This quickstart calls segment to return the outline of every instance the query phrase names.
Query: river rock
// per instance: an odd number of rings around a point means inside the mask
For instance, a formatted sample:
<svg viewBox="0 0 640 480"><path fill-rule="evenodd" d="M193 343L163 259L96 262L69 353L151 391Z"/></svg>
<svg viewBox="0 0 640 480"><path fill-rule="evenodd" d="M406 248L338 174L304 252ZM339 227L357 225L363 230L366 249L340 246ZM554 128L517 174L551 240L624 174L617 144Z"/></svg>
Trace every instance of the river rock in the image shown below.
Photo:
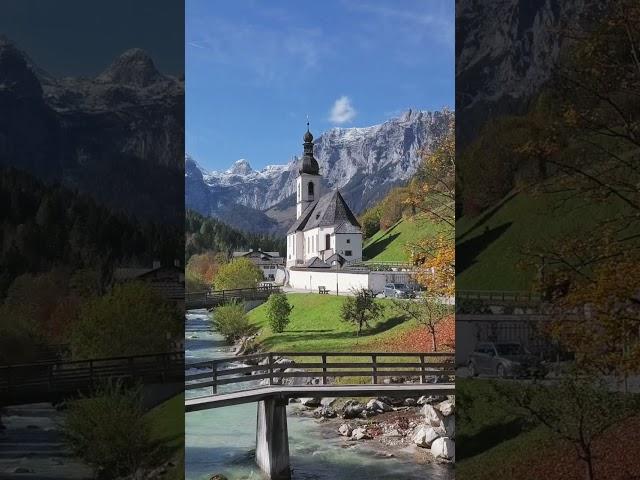
<svg viewBox="0 0 640 480"><path fill-rule="evenodd" d="M433 427L425 425L420 425L415 431L412 438L415 444L421 447L426 448L430 448L432 444L439 436Z"/></svg>
<svg viewBox="0 0 640 480"><path fill-rule="evenodd" d="M450 438L455 440L455 415L451 415L444 418L443 423L441 427L444 433L442 436L446 436Z"/></svg>
<svg viewBox="0 0 640 480"><path fill-rule="evenodd" d="M362 414L365 409L363 405L358 402L353 400L349 400L344 405L342 414L343 418L348 419L357 418Z"/></svg>
<svg viewBox="0 0 640 480"><path fill-rule="evenodd" d="M351 435L351 439L356 440L360 440L364 439L369 438L369 436L365 428L363 427L358 427L353 430Z"/></svg>
<svg viewBox="0 0 640 480"><path fill-rule="evenodd" d="M352 428L349 424L345 423L338 428L338 432L343 436L350 437L352 433L353 429Z"/></svg>
<svg viewBox="0 0 640 480"><path fill-rule="evenodd" d="M450 438L446 437L440 437L434 440L431 446L431 453L435 459L451 460L455 460L455 444Z"/></svg>
<svg viewBox="0 0 640 480"><path fill-rule="evenodd" d="M455 408L454 403L449 400L444 400L446 401L441 402L434 407L441 412L443 416L447 417L453 414Z"/></svg>
<svg viewBox="0 0 640 480"><path fill-rule="evenodd" d="M376 399L370 399L365 407L368 412L373 412L378 413L391 411L394 409L390 405L380 400Z"/></svg>
<svg viewBox="0 0 640 480"><path fill-rule="evenodd" d="M447 400L447 397L442 395L431 395L427 396L423 396L418 399L417 404L420 405L430 404L434 404Z"/></svg>
<svg viewBox="0 0 640 480"><path fill-rule="evenodd" d="M416 399L412 398L407 398L403 400L403 405L407 407L414 407L418 404L417 403Z"/></svg>
<svg viewBox="0 0 640 480"><path fill-rule="evenodd" d="M443 421L444 417L440 411L436 409L433 405L425 404L423 408L423 412L425 419L426 424L433 427L437 429L443 425Z"/></svg>
<svg viewBox="0 0 640 480"><path fill-rule="evenodd" d="M321 407L316 408L313 413L314 417L319 418L334 418L338 415L337 414L331 407L323 406L319 406Z"/></svg>
<svg viewBox="0 0 640 480"><path fill-rule="evenodd" d="M300 402L303 406L311 408L319 407L321 405L320 400L319 398L300 398Z"/></svg>
<svg viewBox="0 0 640 480"><path fill-rule="evenodd" d="M333 405L334 402L335 404L336 398L334 397L326 397L321 399L321 405L324 406L329 406Z"/></svg>

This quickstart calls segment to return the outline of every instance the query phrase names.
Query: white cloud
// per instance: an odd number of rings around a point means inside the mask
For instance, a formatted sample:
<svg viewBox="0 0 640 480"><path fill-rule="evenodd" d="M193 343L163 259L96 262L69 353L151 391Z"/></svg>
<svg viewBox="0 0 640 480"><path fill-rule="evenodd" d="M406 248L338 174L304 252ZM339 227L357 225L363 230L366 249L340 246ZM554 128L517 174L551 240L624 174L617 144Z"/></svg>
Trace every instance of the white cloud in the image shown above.
<svg viewBox="0 0 640 480"><path fill-rule="evenodd" d="M336 100L331 108L329 120L334 123L339 124L343 124L349 122L354 119L357 113L354 107L352 106L351 101L348 96L342 96Z"/></svg>

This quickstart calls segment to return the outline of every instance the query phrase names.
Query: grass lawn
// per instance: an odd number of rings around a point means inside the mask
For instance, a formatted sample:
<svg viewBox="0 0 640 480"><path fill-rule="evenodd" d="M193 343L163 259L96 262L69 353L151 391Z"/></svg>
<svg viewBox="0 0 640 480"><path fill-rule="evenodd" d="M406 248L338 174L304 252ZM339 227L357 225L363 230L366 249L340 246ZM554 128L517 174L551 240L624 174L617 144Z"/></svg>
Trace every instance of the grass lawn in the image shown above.
<svg viewBox="0 0 640 480"><path fill-rule="evenodd" d="M387 261L406 262L410 260L407 244L414 242L418 239L423 238L435 232L435 225L424 219L407 218L401 220L387 230L378 232L364 243L363 254L365 259L372 261Z"/></svg>
<svg viewBox="0 0 640 480"><path fill-rule="evenodd" d="M248 313L250 320L262 330L258 340L268 351L286 351L305 352L309 351L350 352L357 350L362 350L374 340L390 339L411 327L415 327L415 323L407 321L396 311L391 300L379 299L374 300L386 307L381 318L361 333L360 337L356 336L357 330L355 326L342 321L340 317L340 307L346 297L340 296L322 295L311 293L295 293L286 295L293 308L290 317L290 323L283 333L272 333L266 317L266 304L261 305Z"/></svg>
<svg viewBox="0 0 640 480"><path fill-rule="evenodd" d="M176 465L163 478L170 480L178 480L184 478L184 394L181 394L168 400L151 410L146 415L150 422L151 426L151 430L152 440L159 443L162 447L167 449L168 457L172 459Z"/></svg>
<svg viewBox="0 0 640 480"><path fill-rule="evenodd" d="M578 237L602 219L610 218L620 207L613 202L585 205L585 201L575 202L568 202L558 207L559 196L545 195L533 195L520 193L508 196L493 208L475 217L462 216L456 223L456 288L461 289L502 290L529 290L537 273L536 269L527 269L521 264L526 258L525 249L547 242L547 247L550 239L569 234Z"/></svg>

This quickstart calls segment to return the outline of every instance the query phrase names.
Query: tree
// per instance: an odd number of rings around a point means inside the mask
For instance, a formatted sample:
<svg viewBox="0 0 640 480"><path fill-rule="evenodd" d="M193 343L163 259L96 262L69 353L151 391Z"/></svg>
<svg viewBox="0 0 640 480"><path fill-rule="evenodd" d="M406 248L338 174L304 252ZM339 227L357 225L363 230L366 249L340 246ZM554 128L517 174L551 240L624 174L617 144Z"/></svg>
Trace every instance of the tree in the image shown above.
<svg viewBox="0 0 640 480"><path fill-rule="evenodd" d="M216 331L223 336L228 342L232 343L244 337L252 335L256 332L256 327L250 323L245 311L242 303L231 303L215 308L211 316L212 323Z"/></svg>
<svg viewBox="0 0 640 480"><path fill-rule="evenodd" d="M77 359L84 359L158 353L169 351L172 347L173 340L183 333L182 320L175 307L164 300L147 284L140 282L132 282L114 286L112 291L103 296L90 298L81 307L79 317L72 329L71 340L72 356Z"/></svg>
<svg viewBox="0 0 640 480"><path fill-rule="evenodd" d="M432 350L437 353L438 349L437 328L441 321L451 314L451 308L435 297L429 295L425 295L416 300L402 300L400 299L394 300L394 305L406 316L416 321L427 329L432 339Z"/></svg>
<svg viewBox="0 0 640 480"><path fill-rule="evenodd" d="M275 333L280 333L284 331L290 322L289 316L293 308L289 303L287 296L283 293L275 293L270 295L266 305L267 310L266 315L272 330Z"/></svg>
<svg viewBox="0 0 640 480"><path fill-rule="evenodd" d="M496 392L505 399L504 406L512 411L517 417L526 418L535 424L542 425L557 438L574 446L579 461L584 463L585 473L584 480L593 480L595 476L595 461L597 457L594 453L594 443L611 429L626 418L637 415L640 410L640 398L634 395L627 395L617 392L611 392L606 385L601 385L587 377L570 374L561 379L558 384L536 384L528 385L500 382L494 382L493 386Z"/></svg>
<svg viewBox="0 0 640 480"><path fill-rule="evenodd" d="M419 267L417 279L422 285L429 287L431 292L438 295L454 295L455 261L455 133L453 116L450 116L446 132L434 150L424 154L417 173L409 188L407 203L416 211L416 221L428 221L437 225L437 233L413 242L409 247L414 264Z"/></svg>
<svg viewBox="0 0 640 480"><path fill-rule="evenodd" d="M353 324L357 326L357 335L359 336L364 327L368 328L370 323L374 321L380 317L384 311L384 307L379 303L363 288L358 290L353 290L353 296L349 296L345 298L341 306L341 317L343 321Z"/></svg>
<svg viewBox="0 0 640 480"><path fill-rule="evenodd" d="M247 288L256 288L259 281L264 278L262 270L247 258L238 258L227 264L220 266L214 280L214 286L216 290L223 290Z"/></svg>

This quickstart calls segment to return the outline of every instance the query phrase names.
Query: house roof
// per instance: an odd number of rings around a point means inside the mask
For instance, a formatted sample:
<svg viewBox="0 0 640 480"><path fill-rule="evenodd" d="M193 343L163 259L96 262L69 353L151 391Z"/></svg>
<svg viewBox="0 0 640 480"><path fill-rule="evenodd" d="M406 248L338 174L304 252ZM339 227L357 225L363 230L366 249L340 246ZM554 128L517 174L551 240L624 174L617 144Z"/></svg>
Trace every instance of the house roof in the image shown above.
<svg viewBox="0 0 640 480"><path fill-rule="evenodd" d="M346 203L340 192L336 190L326 194L316 201L312 203L304 210L302 214L292 226L287 233L292 233L298 231L304 231L318 227L333 226L341 226L345 224L355 227L354 232L360 232L361 227L355 216Z"/></svg>

